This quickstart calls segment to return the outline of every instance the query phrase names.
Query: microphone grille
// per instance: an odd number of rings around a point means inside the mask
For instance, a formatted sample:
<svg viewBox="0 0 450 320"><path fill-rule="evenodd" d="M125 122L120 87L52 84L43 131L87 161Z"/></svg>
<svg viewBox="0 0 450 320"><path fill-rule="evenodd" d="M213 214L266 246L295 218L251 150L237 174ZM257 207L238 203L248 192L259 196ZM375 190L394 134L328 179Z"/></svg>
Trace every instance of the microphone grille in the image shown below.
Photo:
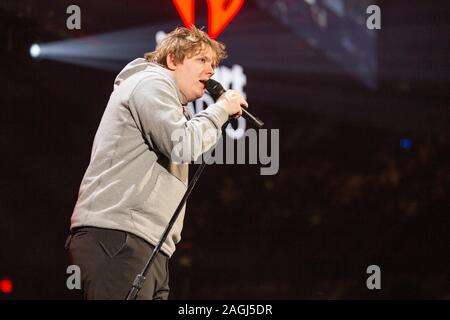
<svg viewBox="0 0 450 320"><path fill-rule="evenodd" d="M205 87L206 89L210 94L214 100L217 100L225 91L221 84L218 82L212 79L210 79L205 82Z"/></svg>

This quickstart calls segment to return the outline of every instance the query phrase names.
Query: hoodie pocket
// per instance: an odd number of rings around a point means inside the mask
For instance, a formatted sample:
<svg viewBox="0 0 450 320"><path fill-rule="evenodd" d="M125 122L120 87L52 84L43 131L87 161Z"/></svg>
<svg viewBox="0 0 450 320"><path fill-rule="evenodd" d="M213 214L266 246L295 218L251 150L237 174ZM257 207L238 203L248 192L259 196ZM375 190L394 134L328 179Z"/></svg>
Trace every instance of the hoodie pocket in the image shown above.
<svg viewBox="0 0 450 320"><path fill-rule="evenodd" d="M153 188L146 199L132 210L133 215L132 216L135 227L143 232L148 232L145 227L154 226L154 227L163 228L166 226L181 200L186 190L186 185L173 175L165 171L160 171ZM179 215L183 216L185 208L184 207Z"/></svg>
<svg viewBox="0 0 450 320"><path fill-rule="evenodd" d="M165 171L161 171L158 176L154 187L148 198L144 202L143 206L146 211L152 212L159 213L166 217L171 217L173 213L176 209L184 194L186 190L186 186L177 178L171 174Z"/></svg>

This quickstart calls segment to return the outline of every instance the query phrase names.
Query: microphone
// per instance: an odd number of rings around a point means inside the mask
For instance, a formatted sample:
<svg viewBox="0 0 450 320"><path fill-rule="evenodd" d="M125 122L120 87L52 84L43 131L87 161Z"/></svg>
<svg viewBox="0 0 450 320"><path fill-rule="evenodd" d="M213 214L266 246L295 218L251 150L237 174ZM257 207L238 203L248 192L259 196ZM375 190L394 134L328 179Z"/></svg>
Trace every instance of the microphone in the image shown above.
<svg viewBox="0 0 450 320"><path fill-rule="evenodd" d="M212 79L210 79L205 82L205 87L215 101L226 91L220 83ZM241 105L242 109L242 116L253 126L258 129L263 127L264 123L259 119L254 116L247 111L246 108Z"/></svg>

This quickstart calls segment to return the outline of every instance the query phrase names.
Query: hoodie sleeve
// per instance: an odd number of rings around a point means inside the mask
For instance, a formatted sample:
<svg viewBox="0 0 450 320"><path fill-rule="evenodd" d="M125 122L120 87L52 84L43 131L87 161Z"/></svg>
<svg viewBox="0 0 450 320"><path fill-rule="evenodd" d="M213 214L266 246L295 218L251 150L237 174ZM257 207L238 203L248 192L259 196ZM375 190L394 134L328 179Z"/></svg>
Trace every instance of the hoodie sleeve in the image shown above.
<svg viewBox="0 0 450 320"><path fill-rule="evenodd" d="M221 128L228 119L228 115L223 107L219 104L210 105L207 109L197 114L192 119L187 120L182 111L183 109L177 97L176 89L168 79L147 77L137 84L130 97L129 105L137 124L139 128L151 145L175 163L188 163L196 160L205 152L215 145L221 134Z"/></svg>

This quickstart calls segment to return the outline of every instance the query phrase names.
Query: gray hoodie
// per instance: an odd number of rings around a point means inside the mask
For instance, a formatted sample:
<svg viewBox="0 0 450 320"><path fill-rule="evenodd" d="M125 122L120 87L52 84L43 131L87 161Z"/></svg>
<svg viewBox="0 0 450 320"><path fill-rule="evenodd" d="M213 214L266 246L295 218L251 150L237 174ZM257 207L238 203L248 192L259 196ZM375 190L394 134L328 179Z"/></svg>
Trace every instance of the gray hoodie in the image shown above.
<svg viewBox="0 0 450 320"><path fill-rule="evenodd" d="M214 145L220 137L222 125L228 120L228 115L221 105L215 103L193 117L181 103L181 96L174 77L167 69L140 58L131 62L120 72L115 81L114 88L95 136L89 165L82 180L77 201L71 220L71 229L83 226L90 226L127 231L140 237L154 245L158 242L164 230L187 188L188 178L188 162L195 160ZM171 257L175 249L175 245L180 241L185 209L184 207L161 249L165 253ZM173 153L174 146L181 141L187 142L190 148L184 149L182 153ZM173 132L177 132L178 142L171 139Z"/></svg>

